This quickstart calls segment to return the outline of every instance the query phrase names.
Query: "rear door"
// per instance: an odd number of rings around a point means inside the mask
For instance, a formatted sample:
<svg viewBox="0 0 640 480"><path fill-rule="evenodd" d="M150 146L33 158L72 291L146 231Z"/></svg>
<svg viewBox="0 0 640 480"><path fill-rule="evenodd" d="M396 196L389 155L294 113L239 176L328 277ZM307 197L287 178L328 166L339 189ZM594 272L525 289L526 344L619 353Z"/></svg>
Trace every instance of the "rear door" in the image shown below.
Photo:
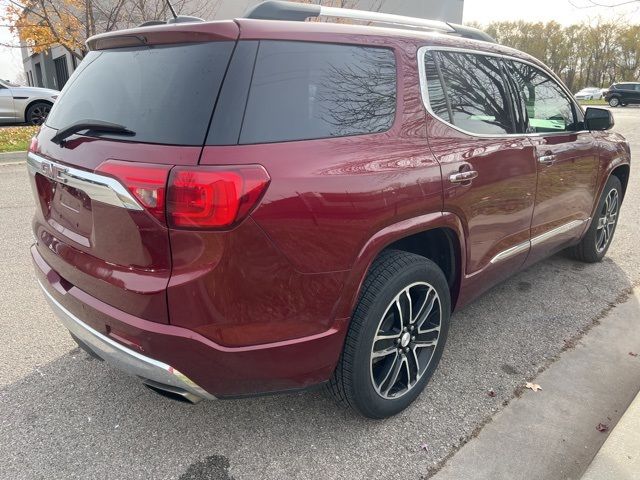
<svg viewBox="0 0 640 480"><path fill-rule="evenodd" d="M154 321L167 322L166 288L171 271L171 256L164 210L167 175L172 165L197 165L220 86L237 38L237 27L231 22L219 22L224 26L222 34L198 43L154 43L153 32L145 35L146 44L90 52L69 80L37 138L37 144L28 155L31 179L38 206L33 225L36 242L34 256L36 263L44 262L71 286L76 286L93 297L128 313ZM79 121L87 120L117 123L134 133L123 134L94 131L82 131L57 144L51 139L59 130ZM154 27L162 39L186 41L191 35L180 36L170 27ZM162 37L164 29L171 29L173 38ZM207 39L203 34L193 38Z"/></svg>
<svg viewBox="0 0 640 480"><path fill-rule="evenodd" d="M429 144L442 169L444 200L443 210L456 213L467 227L466 275L479 280L475 285L477 293L522 265L529 249L529 231L536 186L536 166L533 147L521 130L521 120L514 109L500 58L479 53L451 51L425 51L425 73L427 85L425 102L434 118L427 121ZM485 271L494 273L488 276L477 274Z"/></svg>
<svg viewBox="0 0 640 480"><path fill-rule="evenodd" d="M508 60L509 71L527 118L529 137L535 148L538 174L535 203L531 226L532 247L527 263L532 263L563 247L580 235L586 226L593 207L597 178L598 157L592 134L584 130L582 113L576 105L567 91L555 80L540 69L530 64Z"/></svg>

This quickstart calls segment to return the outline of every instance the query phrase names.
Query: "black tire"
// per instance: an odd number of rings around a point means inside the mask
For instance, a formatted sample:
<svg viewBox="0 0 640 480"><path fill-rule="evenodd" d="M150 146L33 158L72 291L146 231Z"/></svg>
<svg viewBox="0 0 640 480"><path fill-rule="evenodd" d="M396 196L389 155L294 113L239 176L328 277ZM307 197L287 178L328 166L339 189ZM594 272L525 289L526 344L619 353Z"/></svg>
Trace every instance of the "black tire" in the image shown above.
<svg viewBox="0 0 640 480"><path fill-rule="evenodd" d="M410 405L425 387L438 364L447 338L450 315L450 292L445 276L435 263L421 256L397 250L386 250L375 260L364 282L359 301L354 312L341 356L336 369L325 390L342 406L350 407L365 417L378 419L390 417L400 412ZM380 339L374 340L388 322L394 325L391 335L396 335L396 325L402 325L403 313L410 321L408 325L410 339L401 327L394 340ZM382 352L393 351L392 355L384 355L374 360L376 343ZM389 386L396 366L399 361L397 382ZM386 379L376 386L374 377L378 374ZM385 378L382 369L390 371ZM409 303L416 304L408 311ZM380 342L390 342L385 346ZM429 342L436 345L425 346ZM435 326L439 320L439 329Z"/></svg>
<svg viewBox="0 0 640 480"><path fill-rule="evenodd" d="M611 244L619 216L620 207L622 202L622 189L620 180L615 176L611 175L607 182L597 206L595 217L592 219L591 224L579 244L569 249L569 253L577 260L588 263L593 263L600 262L606 254ZM617 202L613 223L601 228L601 220L605 213L604 221L608 225L612 217L609 212L605 214L606 206L608 199L611 204L610 195L615 195ZM602 241L606 232L606 239L603 245Z"/></svg>
<svg viewBox="0 0 640 480"><path fill-rule="evenodd" d="M609 106L614 107L614 108L619 106L621 103L619 98L617 97L612 97L608 100Z"/></svg>
<svg viewBox="0 0 640 480"><path fill-rule="evenodd" d="M32 125L42 125L46 119L49 113L52 106L50 103L44 102L36 102L30 106L27 110L25 117L26 122Z"/></svg>

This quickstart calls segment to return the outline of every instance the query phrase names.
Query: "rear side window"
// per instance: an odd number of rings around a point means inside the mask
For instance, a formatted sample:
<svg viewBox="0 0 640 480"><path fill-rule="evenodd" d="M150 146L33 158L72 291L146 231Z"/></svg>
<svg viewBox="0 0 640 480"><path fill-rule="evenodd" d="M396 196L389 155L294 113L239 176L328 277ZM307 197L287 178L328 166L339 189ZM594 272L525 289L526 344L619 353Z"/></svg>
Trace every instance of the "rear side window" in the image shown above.
<svg viewBox="0 0 640 480"><path fill-rule="evenodd" d="M393 51L389 49L318 43L282 41L260 41L254 72L240 136L240 144L262 143L346 136L382 132L389 129L394 121L396 106L396 66Z"/></svg>
<svg viewBox="0 0 640 480"><path fill-rule="evenodd" d="M482 55L443 51L433 52L425 57L425 68L430 107L436 115L465 131L478 134L503 134L516 133L508 91L501 70L500 62L494 58ZM446 113L444 112L438 82L446 99Z"/></svg>
<svg viewBox="0 0 640 480"><path fill-rule="evenodd" d="M235 42L209 42L205 43L137 47L90 52L66 85L62 95L53 108L46 122L51 128L60 129L80 120L99 120L120 124L135 132L135 136L113 137L138 142L183 145L202 145L204 140L218 92Z"/></svg>
<svg viewBox="0 0 640 480"><path fill-rule="evenodd" d="M559 132L576 130L578 126L572 102L557 82L537 68L530 65L514 61L508 61L507 64L518 95L522 98L528 119L528 132L533 133Z"/></svg>

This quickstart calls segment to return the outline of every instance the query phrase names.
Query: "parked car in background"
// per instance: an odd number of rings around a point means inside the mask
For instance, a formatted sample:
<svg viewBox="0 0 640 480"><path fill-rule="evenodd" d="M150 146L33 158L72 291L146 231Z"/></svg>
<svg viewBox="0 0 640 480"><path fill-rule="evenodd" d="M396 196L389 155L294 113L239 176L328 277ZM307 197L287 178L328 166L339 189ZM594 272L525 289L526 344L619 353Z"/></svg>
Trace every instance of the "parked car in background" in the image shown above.
<svg viewBox="0 0 640 480"><path fill-rule="evenodd" d="M611 85L605 94L604 97L611 107L625 106L631 104L640 104L640 82L622 82Z"/></svg>
<svg viewBox="0 0 640 480"><path fill-rule="evenodd" d="M577 100L592 100L601 99L603 95L602 93L602 89L594 87L588 87L581 90L574 95Z"/></svg>
<svg viewBox="0 0 640 480"><path fill-rule="evenodd" d="M60 92L55 90L36 87L20 86L4 80L0 80L0 124L7 123L21 123L25 122L34 125L40 125L44 122Z"/></svg>
<svg viewBox="0 0 640 480"><path fill-rule="evenodd" d="M297 390L323 383L338 402L368 417L385 418L406 408L424 390L442 355L452 313L517 271L566 248L581 262L599 262L610 247L629 176L630 147L621 135L608 131L614 125L610 110L580 107L572 94L548 68L530 55L498 45L484 32L442 22L284 2L265 2L238 20L160 25L98 35L88 40L89 53L30 146L28 164L36 205L31 253L38 281L48 302L82 348L141 379L150 388L166 396L193 401ZM340 17L395 24L396 28L335 23L290 21L326 15Z"/></svg>

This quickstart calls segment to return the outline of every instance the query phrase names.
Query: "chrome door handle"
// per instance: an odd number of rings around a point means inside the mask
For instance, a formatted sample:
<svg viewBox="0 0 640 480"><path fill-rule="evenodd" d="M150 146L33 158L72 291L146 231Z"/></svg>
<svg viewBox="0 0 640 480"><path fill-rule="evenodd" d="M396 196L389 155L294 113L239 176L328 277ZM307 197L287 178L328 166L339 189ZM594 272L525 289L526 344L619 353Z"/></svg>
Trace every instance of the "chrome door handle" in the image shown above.
<svg viewBox="0 0 640 480"><path fill-rule="evenodd" d="M555 154L551 154L547 155L543 155L538 157L538 161L540 164L547 165L551 165L555 162L556 156Z"/></svg>
<svg viewBox="0 0 640 480"><path fill-rule="evenodd" d="M474 170L471 170L452 174L449 177L450 182L457 183L470 181L474 179L478 176L478 172Z"/></svg>

